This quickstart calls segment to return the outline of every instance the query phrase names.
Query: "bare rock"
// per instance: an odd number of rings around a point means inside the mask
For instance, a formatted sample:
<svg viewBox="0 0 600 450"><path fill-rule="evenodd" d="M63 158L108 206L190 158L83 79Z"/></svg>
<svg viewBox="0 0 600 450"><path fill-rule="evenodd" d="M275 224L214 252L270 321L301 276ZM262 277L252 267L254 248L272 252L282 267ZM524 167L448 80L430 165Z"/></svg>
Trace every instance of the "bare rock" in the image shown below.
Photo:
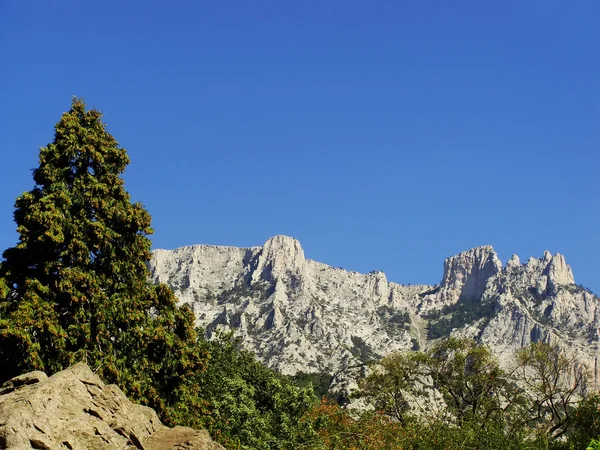
<svg viewBox="0 0 600 450"><path fill-rule="evenodd" d="M449 335L468 336L487 344L503 363L509 363L514 351L533 342L541 341L559 344L565 352L577 355L578 361L593 370L593 381L600 387L600 298L574 283L573 273L562 255L545 252L542 257L522 260L514 254L504 268L492 246L477 247L446 259L441 283L436 286L399 284L388 281L383 272L357 273L307 259L298 241L290 237L274 236L261 247L240 248L199 245L172 250L156 250L150 264L153 281L168 282L175 290L180 301L192 305L199 325L210 331L219 328L234 330L245 348L253 352L267 365L285 374L304 372L325 372L336 375L336 385L352 388L353 369L397 350L425 349L438 339ZM445 324L441 336L429 332L433 326Z"/></svg>
<svg viewBox="0 0 600 450"><path fill-rule="evenodd" d="M279 278L296 277L301 277L305 269L304 265L305 261L304 253L300 243L295 239L287 236L279 235L267 240L257 258L257 266L252 275L252 281L255 282L261 280L274 280Z"/></svg>
<svg viewBox="0 0 600 450"><path fill-rule="evenodd" d="M29 373L23 374L12 379L3 384L0 390L0 395L8 393L22 386L27 385L34 384L39 382L44 381L48 378L44 372L38 371L34 371Z"/></svg>
<svg viewBox="0 0 600 450"><path fill-rule="evenodd" d="M484 292L488 281L502 270L502 264L492 246L487 245L471 249L448 258L444 262L444 271L442 280L438 288L433 292L424 296L419 308L421 313L428 313L434 310L457 303L460 299L478 300Z"/></svg>
<svg viewBox="0 0 600 450"><path fill-rule="evenodd" d="M188 450L218 450L224 448L213 441L205 430L196 430L191 428L178 426L173 428L164 428L155 433L144 442L144 450L162 450L167 449Z"/></svg>
<svg viewBox="0 0 600 450"><path fill-rule="evenodd" d="M517 254L513 254L509 261L507 263L507 269L519 268L521 264L520 259Z"/></svg>
<svg viewBox="0 0 600 450"><path fill-rule="evenodd" d="M223 448L212 441L206 432L189 429L170 429L164 426L151 408L131 403L117 386L104 384L85 364L79 363L48 378L41 372L34 372L20 376L10 381L13 390L0 395L0 448L17 450L32 449L69 449L73 450L88 449L110 450L115 449L218 449Z"/></svg>
<svg viewBox="0 0 600 450"><path fill-rule="evenodd" d="M285 374L294 374L298 372L336 372L342 368L385 355L389 351L411 347L410 327L412 306L418 302L419 294L434 287L423 285L405 286L389 282L383 272L377 270L367 274L347 271L305 258L304 252L298 240L285 236L274 236L266 241L262 247L241 248L200 245L170 251L157 249L149 263L152 281L169 283L182 303L190 304L196 315L197 325L204 327L210 338L217 329L234 329L247 349L255 353L263 362ZM381 318L392 318L390 324Z"/></svg>
<svg viewBox="0 0 600 450"><path fill-rule="evenodd" d="M457 301L460 297L469 298L479 298L485 290L488 279L497 274L502 269L502 265L497 255L491 246L482 246L461 253L455 256L446 259L444 263L444 273L441 285L441 289L446 295L450 301Z"/></svg>

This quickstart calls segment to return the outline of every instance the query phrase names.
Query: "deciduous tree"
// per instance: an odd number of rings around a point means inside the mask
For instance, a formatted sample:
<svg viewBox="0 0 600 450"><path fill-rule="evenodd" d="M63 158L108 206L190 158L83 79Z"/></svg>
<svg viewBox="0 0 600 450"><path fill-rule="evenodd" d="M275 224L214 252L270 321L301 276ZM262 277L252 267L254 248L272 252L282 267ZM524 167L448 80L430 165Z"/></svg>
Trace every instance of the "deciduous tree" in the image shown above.
<svg viewBox="0 0 600 450"><path fill-rule="evenodd" d="M566 433L573 419L573 413L577 404L587 389L588 369L577 363L575 355L569 357L557 346L542 342L537 342L517 352L518 371L516 374L523 384L529 399L529 416L527 422L543 428L545 433L555 438L559 437Z"/></svg>
<svg viewBox="0 0 600 450"><path fill-rule="evenodd" d="M412 404L416 404L415 398L419 395L418 389L420 384L419 380L423 377L423 368L420 363L419 353L401 352L396 352L381 360L379 364L372 367L371 373L359 382L359 391L357 395L365 398L378 410L382 411L403 424Z"/></svg>
<svg viewBox="0 0 600 450"><path fill-rule="evenodd" d="M450 338L440 342L427 351L425 361L434 386L442 395L451 412L455 415L459 423L472 420L484 426L491 421L501 417L500 413L507 405L504 400L508 382L503 371L488 348L469 339Z"/></svg>

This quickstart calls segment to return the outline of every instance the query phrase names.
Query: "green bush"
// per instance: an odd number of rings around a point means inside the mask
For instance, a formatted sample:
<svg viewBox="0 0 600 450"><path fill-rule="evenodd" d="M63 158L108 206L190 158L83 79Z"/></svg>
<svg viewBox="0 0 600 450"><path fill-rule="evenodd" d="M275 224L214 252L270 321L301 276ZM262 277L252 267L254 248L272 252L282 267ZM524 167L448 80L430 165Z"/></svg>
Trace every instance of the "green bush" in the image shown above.
<svg viewBox="0 0 600 450"><path fill-rule="evenodd" d="M316 397L319 398L327 397L328 395L329 388L333 379L332 374L320 372L314 373L308 373L300 372L295 375L292 378L295 384L302 388L306 388L310 387L313 391Z"/></svg>
<svg viewBox="0 0 600 450"><path fill-rule="evenodd" d="M253 354L240 349L238 344L231 334L221 334L216 340L204 341L205 351L212 356L207 369L196 377L195 381L200 388L199 397L206 402L206 407L209 414L188 421L188 425L205 427L230 448L266 449L293 448L311 434L311 429L299 423L300 418L317 402L311 387L300 388L289 378L281 375L257 361Z"/></svg>
<svg viewBox="0 0 600 450"><path fill-rule="evenodd" d="M594 439L592 439L588 445L586 449L587 450L600 450L600 440Z"/></svg>

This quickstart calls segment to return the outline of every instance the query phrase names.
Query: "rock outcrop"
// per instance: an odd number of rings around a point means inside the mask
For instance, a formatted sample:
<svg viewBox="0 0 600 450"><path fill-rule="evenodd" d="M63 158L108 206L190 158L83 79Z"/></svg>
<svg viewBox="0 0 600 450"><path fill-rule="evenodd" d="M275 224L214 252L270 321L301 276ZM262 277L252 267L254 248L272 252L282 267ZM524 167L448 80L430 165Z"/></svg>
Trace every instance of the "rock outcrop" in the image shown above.
<svg viewBox="0 0 600 450"><path fill-rule="evenodd" d="M492 277L502 270L502 264L492 247L488 245L472 249L446 259L444 263L444 271L442 280L439 287L435 293L426 295L420 305L420 311L424 313L430 310L454 304L461 299L469 300L474 299L479 299L485 291L487 282Z"/></svg>
<svg viewBox="0 0 600 450"><path fill-rule="evenodd" d="M431 290L434 286L403 286L388 282L383 271L364 274L350 272L307 259L298 241L288 236L275 236L267 241L263 247L242 248L199 245L181 248L173 251L156 250L150 265L153 282L166 282L173 288L181 301L190 305L196 314L198 325L205 327L209 335L222 328L235 329L246 347L256 353L266 364L286 374L321 371L333 373L352 364L384 356L388 351L412 346L410 333L412 308L421 292Z"/></svg>
<svg viewBox="0 0 600 450"><path fill-rule="evenodd" d="M263 247L241 248L198 245L170 251L157 249L150 264L153 282L168 282L182 302L190 304L195 311L198 325L205 327L209 335L219 328L234 329L246 348L254 352L266 364L284 373L347 371L368 361L380 358L395 350L425 348L437 339L450 335L470 336L487 344L506 363L516 349L540 340L559 344L591 369L596 383L600 380L597 367L600 350L600 300L592 293L575 284L572 272L562 255L545 252L541 258L530 258L524 265L515 254L504 267L491 246L477 247L446 259L440 285L401 285L388 281L383 271L364 274L347 271L307 259L298 241L287 236L277 236L268 240Z"/></svg>
<svg viewBox="0 0 600 450"><path fill-rule="evenodd" d="M67 449L75 450L92 449L98 450L129 449L160 450L177 449L219 450L224 448L212 440L206 431L182 427L169 428L163 425L151 408L131 403L116 385L106 385L82 362L49 377L42 372L33 372L16 377L5 384L0 391L0 448L17 450L34 449L50 450Z"/></svg>

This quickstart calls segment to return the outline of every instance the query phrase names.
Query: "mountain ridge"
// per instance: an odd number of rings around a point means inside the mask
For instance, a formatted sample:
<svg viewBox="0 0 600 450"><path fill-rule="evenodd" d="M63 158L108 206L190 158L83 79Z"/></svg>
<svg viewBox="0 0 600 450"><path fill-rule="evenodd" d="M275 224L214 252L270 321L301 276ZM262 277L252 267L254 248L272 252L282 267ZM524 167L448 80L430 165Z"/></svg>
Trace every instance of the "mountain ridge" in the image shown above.
<svg viewBox="0 0 600 450"><path fill-rule="evenodd" d="M594 294L576 285L572 271L563 255L546 251L541 258L530 258L523 264L515 254L503 265L491 245L480 246L446 258L441 282L436 285L405 285L388 281L385 272L375 271L365 274L337 268L306 258L299 242L291 237L278 235L268 239L264 245L244 248L198 244L173 250L155 250L150 265L152 282L166 282L174 289L181 302L190 304L196 315L198 325L205 327L209 335L221 329L233 329L240 337L244 347L256 353L263 362L283 373L312 372L334 373L367 361L378 359L395 350L425 348L437 339L452 335L469 336L489 345L502 361L506 362L511 351L539 340L555 343L580 356L582 362L594 369L594 382L598 381L598 348L600 321L600 302Z"/></svg>

